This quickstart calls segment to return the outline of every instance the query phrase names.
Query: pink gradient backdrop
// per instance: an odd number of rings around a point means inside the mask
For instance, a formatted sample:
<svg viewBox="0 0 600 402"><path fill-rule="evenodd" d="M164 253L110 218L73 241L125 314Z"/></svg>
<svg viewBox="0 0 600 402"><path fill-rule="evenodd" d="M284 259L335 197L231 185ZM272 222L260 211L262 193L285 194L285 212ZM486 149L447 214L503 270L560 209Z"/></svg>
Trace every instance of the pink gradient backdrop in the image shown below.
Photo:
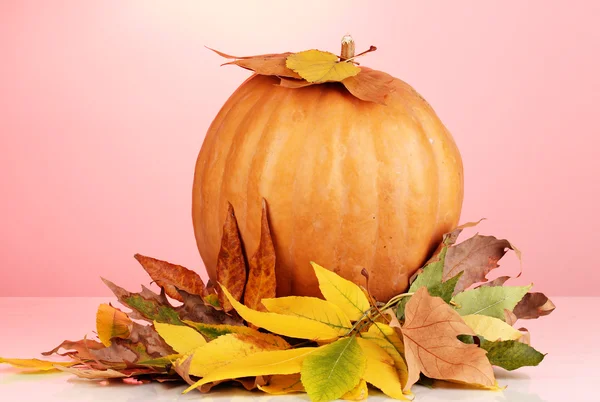
<svg viewBox="0 0 600 402"><path fill-rule="evenodd" d="M363 59L363 64L389 72L413 85L432 105L453 134L464 158L466 188L463 221L488 218L478 231L508 238L523 250L525 274L516 283L535 282L536 288L552 295L598 295L599 267L595 264L600 222L598 211L600 126L597 115L600 102L600 30L597 23L600 1L448 1L358 2L347 1L177 1L3 1L0 9L0 296L109 295L98 276L107 277L132 290L149 281L132 257L137 251L198 269L202 266L194 241L190 213L193 166L206 129L224 101L249 73L235 67L218 67L222 60L202 45L241 55L313 48L336 51L342 34L352 33L360 50L376 44L379 50ZM512 273L519 268L513 255L504 263Z"/></svg>

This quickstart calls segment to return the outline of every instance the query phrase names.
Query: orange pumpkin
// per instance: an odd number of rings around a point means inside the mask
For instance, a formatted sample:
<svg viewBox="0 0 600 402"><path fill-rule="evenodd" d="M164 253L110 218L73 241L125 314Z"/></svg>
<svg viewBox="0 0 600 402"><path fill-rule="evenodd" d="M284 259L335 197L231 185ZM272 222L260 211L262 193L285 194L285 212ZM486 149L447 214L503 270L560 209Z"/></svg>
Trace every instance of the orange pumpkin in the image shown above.
<svg viewBox="0 0 600 402"><path fill-rule="evenodd" d="M359 100L338 83L328 83L291 89L278 86L278 77L255 74L243 83L224 105L209 128L197 160L193 188L193 221L197 245L212 282L216 279L216 264L228 202L234 206L241 236L249 253L253 253L259 242L262 198L267 199L271 229L276 252L277 295L320 295L316 280L309 262L313 261L358 284L365 285L362 268L369 272L369 290L379 300L384 301L406 290L410 276L423 264L440 242L443 234L457 226L463 199L463 169L460 154L451 136L428 103L409 85L396 78L389 84L394 88L385 105Z"/></svg>

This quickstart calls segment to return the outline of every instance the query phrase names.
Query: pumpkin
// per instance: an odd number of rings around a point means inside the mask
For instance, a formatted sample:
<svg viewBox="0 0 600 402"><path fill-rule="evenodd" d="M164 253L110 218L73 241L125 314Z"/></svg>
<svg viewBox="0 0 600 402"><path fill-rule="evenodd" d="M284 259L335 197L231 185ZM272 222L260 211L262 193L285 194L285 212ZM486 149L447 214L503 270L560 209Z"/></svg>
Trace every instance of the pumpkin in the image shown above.
<svg viewBox="0 0 600 402"><path fill-rule="evenodd" d="M337 81L289 88L280 85L280 77L255 73L242 84L226 102L208 129L195 166L192 207L193 223L198 248L212 282L216 280L217 259L228 203L233 204L245 250L255 250L259 243L262 201L267 200L271 232L276 252L277 295L321 295L310 262L314 261L353 282L369 288L370 293L382 302L406 290L411 276L421 267L440 243L443 235L458 225L463 198L463 167L459 152L452 137L428 103L408 84L391 76L386 85L390 90L384 105L359 99ZM374 71L361 66L361 74Z"/></svg>

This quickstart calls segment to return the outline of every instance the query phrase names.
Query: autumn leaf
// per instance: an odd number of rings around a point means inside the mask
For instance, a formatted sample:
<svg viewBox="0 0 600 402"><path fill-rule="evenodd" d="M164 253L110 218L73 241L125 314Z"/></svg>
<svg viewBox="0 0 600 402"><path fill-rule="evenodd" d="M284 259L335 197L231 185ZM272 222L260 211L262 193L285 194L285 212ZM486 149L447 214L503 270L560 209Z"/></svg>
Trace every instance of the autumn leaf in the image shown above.
<svg viewBox="0 0 600 402"><path fill-rule="evenodd" d="M280 348L265 340L261 337L243 334L228 334L220 337L192 351L192 361L189 369L189 373L196 376L201 377L208 375L219 368L246 356L259 352L271 350L280 350Z"/></svg>
<svg viewBox="0 0 600 402"><path fill-rule="evenodd" d="M138 293L131 293L109 281L105 279L102 279L107 286L111 289L120 302L133 310L128 314L131 319L144 320L150 322L158 322L176 325L185 325L181 320L199 321L216 324L241 325L241 321L209 306L205 304L201 296L189 294L181 289L179 292L184 301L182 305L173 307L163 293L157 294L142 285L142 292Z"/></svg>
<svg viewBox="0 0 600 402"><path fill-rule="evenodd" d="M301 380L308 395L313 402L331 401L339 398L357 386L366 369L366 357L356 339L353 335L352 337L340 339L332 343L320 347L305 358L301 372Z"/></svg>
<svg viewBox="0 0 600 402"><path fill-rule="evenodd" d="M151 368L131 370L127 373L111 369L103 370L67 367L56 367L58 370L72 374L80 378L91 379L108 379L123 378L132 377L138 375L145 375L157 372Z"/></svg>
<svg viewBox="0 0 600 402"><path fill-rule="evenodd" d="M555 308L555 306L549 298L542 293L536 293L527 293L514 309L513 312L518 319L535 319L550 314Z"/></svg>
<svg viewBox="0 0 600 402"><path fill-rule="evenodd" d="M344 394L340 399L345 400L356 401L360 401L364 400L368 398L368 388L366 380L361 379L357 385L351 390Z"/></svg>
<svg viewBox="0 0 600 402"><path fill-rule="evenodd" d="M297 374L281 375L275 375L271 377L266 385L258 386L259 389L264 392L273 395L280 395L292 393L305 392L305 390L302 384L300 375L298 372Z"/></svg>
<svg viewBox="0 0 600 402"><path fill-rule="evenodd" d="M133 325L133 323L125 313L107 304L101 304L98 309L96 319L96 328L99 340L107 347L111 345L111 339L116 337L125 339L129 338Z"/></svg>
<svg viewBox="0 0 600 402"><path fill-rule="evenodd" d="M361 337L377 345L385 351L392 359L402 388L405 386L408 380L408 369L405 360L405 354L404 345L400 334L398 334L394 328L388 325L381 323L374 323L366 333L362 333Z"/></svg>
<svg viewBox="0 0 600 402"><path fill-rule="evenodd" d="M246 291L244 297L244 304L248 307L255 310L264 311L261 300L265 298L274 298L276 295L276 287L275 264L276 262L275 251L270 232L266 202L263 198L262 206L261 223L261 233L258 248L249 263L248 280L246 284Z"/></svg>
<svg viewBox="0 0 600 402"><path fill-rule="evenodd" d="M531 285L520 287L501 286L495 287L483 287L465 291L456 295L453 300L458 306L455 310L461 315L480 314L505 320L505 316L504 309L512 311L520 300L522 299L531 287Z"/></svg>
<svg viewBox="0 0 600 402"><path fill-rule="evenodd" d="M184 326L160 323L155 321L154 324L154 328L166 343L173 348L173 350L180 354L185 354L192 351L197 348L206 344L207 342L201 334L192 328Z"/></svg>
<svg viewBox="0 0 600 402"><path fill-rule="evenodd" d="M8 364L14 367L27 370L42 371L52 371L57 370L57 366L69 367L78 363L76 362L59 362L36 359L3 358L0 357L0 364Z"/></svg>
<svg viewBox="0 0 600 402"><path fill-rule="evenodd" d="M476 346L464 344L457 339L457 335L475 335L456 312L440 298L430 296L425 287L421 287L412 297L407 304L405 313L406 319L401 329L404 339L406 361L409 371L409 377L405 389L409 389L419 378L420 372L430 378L458 381L492 387L495 383L494 373L484 351Z"/></svg>
<svg viewBox="0 0 600 402"><path fill-rule="evenodd" d="M394 365L394 359L385 350L372 340L361 338L356 338L366 357L366 368L362 378L372 385L378 388L388 396L395 399L406 400L410 399L403 391L403 384L398 372Z"/></svg>
<svg viewBox="0 0 600 402"><path fill-rule="evenodd" d="M196 295L206 296L207 294L204 283L201 278L197 273L182 266L149 257L139 254L135 254L134 257L141 265L157 285L163 289L168 296L183 303L183 299L177 289L183 290L191 294Z"/></svg>
<svg viewBox="0 0 600 402"><path fill-rule="evenodd" d="M303 360L317 349L310 347L294 349L259 352L239 359L232 363L213 371L209 374L183 392L186 393L205 384L220 380L244 377L248 377L266 375L292 374L301 372Z"/></svg>
<svg viewBox="0 0 600 402"><path fill-rule="evenodd" d="M480 338L480 348L487 351L487 357L492 365L498 366L510 371L517 369L524 366L536 366L544 359L544 355L525 343L512 340L493 342Z"/></svg>
<svg viewBox="0 0 600 402"><path fill-rule="evenodd" d="M227 65L234 64L246 69L253 71L258 74L265 75L287 77L300 79L300 75L290 69L286 65L286 58L292 54L289 52L277 54L268 54L253 56L246 56L240 57L236 56L232 56L210 48L208 48L223 57L229 59L234 59L233 61L222 64Z"/></svg>
<svg viewBox="0 0 600 402"><path fill-rule="evenodd" d="M508 249L513 249L520 259L520 252L509 241L491 236L476 235L450 248L449 247L445 260L443 279L445 281L455 276L460 272L464 273L458 282L455 289L455 294L460 292L476 283L487 281L486 276L491 270L500 267L497 263L505 254Z"/></svg>
<svg viewBox="0 0 600 402"><path fill-rule="evenodd" d="M241 300L246 282L246 266L244 254L236 218L234 212L233 206L228 202L228 209L224 225L220 251L219 251L216 271L217 281L229 289L231 294L237 301ZM220 290L220 288L217 288L218 299L220 304L226 312L232 311L232 307Z"/></svg>
<svg viewBox="0 0 600 402"><path fill-rule="evenodd" d="M386 73L361 66L360 71L357 75L348 77L342 80L342 83L352 95L359 99L385 105L389 97L395 90L393 82L395 78Z"/></svg>
<svg viewBox="0 0 600 402"><path fill-rule="evenodd" d="M337 331L342 330L348 332L352 329L352 325L346 314L336 305L328 301L310 297L304 297L290 296L278 298L263 299L262 303L269 312L304 318L325 324L333 328Z"/></svg>
<svg viewBox="0 0 600 402"><path fill-rule="evenodd" d="M475 334L482 336L487 339L494 340L518 340L522 335L519 331L500 319L483 315L476 314L478 315L468 315L462 316L463 321L472 329Z"/></svg>
<svg viewBox="0 0 600 402"><path fill-rule="evenodd" d="M512 277L508 276L501 276L477 286L478 287L487 287L502 286Z"/></svg>
<svg viewBox="0 0 600 402"><path fill-rule="evenodd" d="M248 308L235 300L229 294L226 288L222 289L237 312L242 318L250 323L274 333L295 338L318 340L331 340L344 335L348 332L343 328L334 328L326 324L303 317L293 316L268 312L262 312Z"/></svg>
<svg viewBox="0 0 600 402"><path fill-rule="evenodd" d="M359 321L363 316L371 307L367 298L361 289L355 284L328 270L313 262L311 263L318 281L320 290L326 300L338 306L346 315L352 321Z"/></svg>
<svg viewBox="0 0 600 402"><path fill-rule="evenodd" d="M198 323L189 321L185 321L185 323L200 333L210 341L214 340L221 336L228 334L239 334L252 336L270 344L276 349L286 349L291 346L281 337L273 334L260 332L258 330L244 326L236 326Z"/></svg>
<svg viewBox="0 0 600 402"><path fill-rule="evenodd" d="M289 55L286 60L286 66L295 72L307 81L312 83L339 82L349 77L357 75L362 70L349 61L340 61L338 56L332 53L316 50L308 50Z"/></svg>

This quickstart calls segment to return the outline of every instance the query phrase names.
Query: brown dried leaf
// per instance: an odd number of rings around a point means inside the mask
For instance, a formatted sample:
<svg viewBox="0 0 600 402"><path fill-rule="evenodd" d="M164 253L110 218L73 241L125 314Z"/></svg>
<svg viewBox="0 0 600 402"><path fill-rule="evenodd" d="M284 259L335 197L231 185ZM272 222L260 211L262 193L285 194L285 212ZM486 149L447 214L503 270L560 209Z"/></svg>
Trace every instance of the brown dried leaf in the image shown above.
<svg viewBox="0 0 600 402"><path fill-rule="evenodd" d="M522 336L517 340L520 342L529 345L531 344L531 338L530 333L528 330L528 329L522 327L522 328L517 329L522 333Z"/></svg>
<svg viewBox="0 0 600 402"><path fill-rule="evenodd" d="M197 273L182 266L138 254L135 254L135 259L141 264L144 269L155 282L159 286L164 289L168 296L181 302L183 301L177 289L183 290L191 294L205 296L209 295L201 278Z"/></svg>
<svg viewBox="0 0 600 402"><path fill-rule="evenodd" d="M346 78L340 82L347 88L350 93L359 99L385 105L388 97L395 89L393 85L394 78L389 74L376 70L365 67L361 67L361 71L357 75Z"/></svg>
<svg viewBox="0 0 600 402"><path fill-rule="evenodd" d="M517 251L509 241L491 236L483 236L478 234L461 243L449 248L445 260L443 275L443 281L446 281L455 276L462 271L463 273L456 285L454 295L461 292L473 284L486 281L486 275L492 270L499 267L497 263L505 254L508 248Z"/></svg>
<svg viewBox="0 0 600 402"><path fill-rule="evenodd" d="M312 83L307 81L303 79L292 79L288 78L280 77L280 81L279 85L286 88L295 89L313 85L317 85L316 83Z"/></svg>
<svg viewBox="0 0 600 402"><path fill-rule="evenodd" d="M497 278L488 282L482 284L476 287L488 287L503 286L505 282L512 278L509 276L501 276Z"/></svg>
<svg viewBox="0 0 600 402"><path fill-rule="evenodd" d="M549 298L542 293L527 293L514 309L513 312L518 319L535 319L550 314L555 308L555 306Z"/></svg>
<svg viewBox="0 0 600 402"><path fill-rule="evenodd" d="M511 311L507 309L504 309L504 319L507 324L511 326L513 326L517 320L518 319L515 314Z"/></svg>
<svg viewBox="0 0 600 402"><path fill-rule="evenodd" d="M252 56L247 56L241 57L229 55L221 52L214 49L208 48L223 57L229 59L235 59L222 65L234 64L262 75L286 77L301 79L302 77L290 69L286 67L286 58L292 54L291 52L276 54L267 54Z"/></svg>
<svg viewBox="0 0 600 402"><path fill-rule="evenodd" d="M269 226L266 201L263 199L261 222L261 234L258 248L254 255L250 261L248 280L244 297L244 304L251 309L262 311L267 311L261 302L263 298L272 298L276 297L276 284L275 267L276 259L274 247L271 236Z"/></svg>
<svg viewBox="0 0 600 402"><path fill-rule="evenodd" d="M411 298L406 306L405 315L406 319L401 331L404 337L405 353L406 360L409 371L409 377L405 389L409 389L419 378L420 372L430 378L457 381L485 386L494 386L496 382L492 368L486 356L486 352L475 345L470 345L463 343L457 339L457 335L476 335L463 321L457 313L439 297L431 297L425 287L421 287Z"/></svg>
<svg viewBox="0 0 600 402"><path fill-rule="evenodd" d="M229 202L226 219L223 228L223 232L220 250L218 256L216 275L218 283L227 288L236 301L241 300L246 282L246 266L241 239L233 207ZM219 287L217 291L219 302L226 313L234 309Z"/></svg>
<svg viewBox="0 0 600 402"><path fill-rule="evenodd" d="M67 367L56 366L57 369L61 371L70 373L75 375L80 378L91 379L103 379L124 378L129 376L118 371L111 369L103 370Z"/></svg>

